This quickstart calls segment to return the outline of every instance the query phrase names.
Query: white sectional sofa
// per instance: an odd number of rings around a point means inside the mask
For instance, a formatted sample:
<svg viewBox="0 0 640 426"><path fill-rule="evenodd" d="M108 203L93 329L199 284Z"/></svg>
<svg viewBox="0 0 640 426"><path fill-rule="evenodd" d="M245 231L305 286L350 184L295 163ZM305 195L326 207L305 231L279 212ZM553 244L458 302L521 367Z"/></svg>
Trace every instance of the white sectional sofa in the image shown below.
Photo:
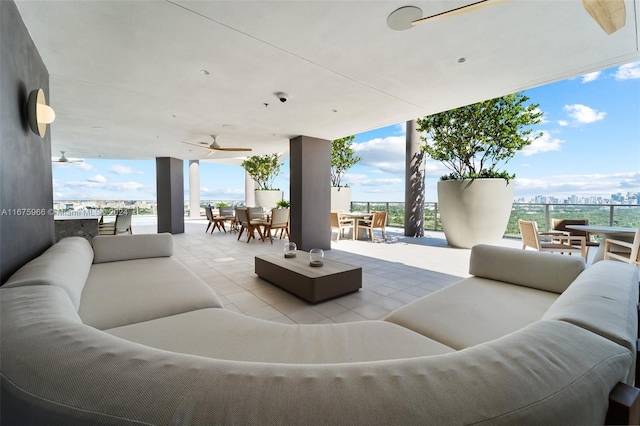
<svg viewBox="0 0 640 426"><path fill-rule="evenodd" d="M638 269L622 263L602 261L586 269L581 258L486 246L472 248L470 277L392 312L385 320L325 325L287 325L250 318L224 309L216 293L172 256L172 235L97 236L91 244L79 237L65 238L15 273L1 289L1 425L205 425L278 425L403 425L486 424L497 425L602 424L607 414L609 394L619 382L634 383L637 330Z"/></svg>

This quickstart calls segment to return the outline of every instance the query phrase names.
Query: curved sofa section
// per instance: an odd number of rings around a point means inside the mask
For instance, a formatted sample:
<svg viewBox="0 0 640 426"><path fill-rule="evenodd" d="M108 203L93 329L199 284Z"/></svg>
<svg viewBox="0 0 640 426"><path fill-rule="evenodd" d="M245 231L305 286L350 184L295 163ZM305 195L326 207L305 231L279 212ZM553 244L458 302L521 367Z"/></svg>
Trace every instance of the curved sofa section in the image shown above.
<svg viewBox="0 0 640 426"><path fill-rule="evenodd" d="M241 316L218 307L199 308L104 330L85 324L66 289L55 285L27 285L0 289L2 423L13 424L82 425L90 424L137 425L271 424L338 425L368 424L372 425L515 424L596 424L604 422L608 394L617 382L627 380L635 358L621 331L625 327L634 334L633 325L597 323L600 319L582 319L589 327L569 318L578 315L556 305L560 297L548 307L549 318L539 318L517 330L459 350L389 321L326 325L284 325ZM638 271L613 262L603 262L594 278L608 281L599 274L613 267L615 282L604 285L598 299L609 292L622 293L617 299L637 297ZM184 334L193 323L191 317L210 319L199 333ZM403 316L420 304L415 302L392 314ZM590 279L593 266L580 273L575 281ZM431 295L418 300L427 309ZM601 309L612 309L620 304L597 305ZM591 299L577 286L579 298ZM558 318L558 311L567 312L567 318ZM497 255L490 248L485 255Z"/></svg>

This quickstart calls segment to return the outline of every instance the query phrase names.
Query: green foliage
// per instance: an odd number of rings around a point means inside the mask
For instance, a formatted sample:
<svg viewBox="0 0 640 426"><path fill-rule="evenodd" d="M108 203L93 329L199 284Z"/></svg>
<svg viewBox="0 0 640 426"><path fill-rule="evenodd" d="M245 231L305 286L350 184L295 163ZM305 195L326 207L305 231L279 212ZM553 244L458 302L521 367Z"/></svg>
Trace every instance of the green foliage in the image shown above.
<svg viewBox="0 0 640 426"><path fill-rule="evenodd" d="M351 135L343 138L337 139L332 141L331 162L331 185L334 187L340 187L342 178L348 169L349 169L361 160L361 157L355 156L355 152L352 146L355 135Z"/></svg>
<svg viewBox="0 0 640 426"><path fill-rule="evenodd" d="M498 169L507 163L516 153L532 143L536 139L542 136L541 132L534 134L531 126L540 123L543 113L537 110L538 104L524 105L530 99L522 93L516 93L424 117L417 120L417 131L426 133L427 137L421 137L425 143L422 148L430 157L443 163L452 173L441 178L442 180L489 177L497 177L509 180L516 176Z"/></svg>
<svg viewBox="0 0 640 426"><path fill-rule="evenodd" d="M276 206L279 208L283 209L290 208L290 202L286 200L282 199L276 203Z"/></svg>
<svg viewBox="0 0 640 426"><path fill-rule="evenodd" d="M215 208L226 207L230 206L229 205L229 204L223 201L222 201L220 202L219 202L215 204Z"/></svg>
<svg viewBox="0 0 640 426"><path fill-rule="evenodd" d="M268 155L256 156L252 156L243 161L241 165L258 185L258 189L263 190L272 190L273 180L279 175L280 171L281 163L278 162L278 154L266 154Z"/></svg>

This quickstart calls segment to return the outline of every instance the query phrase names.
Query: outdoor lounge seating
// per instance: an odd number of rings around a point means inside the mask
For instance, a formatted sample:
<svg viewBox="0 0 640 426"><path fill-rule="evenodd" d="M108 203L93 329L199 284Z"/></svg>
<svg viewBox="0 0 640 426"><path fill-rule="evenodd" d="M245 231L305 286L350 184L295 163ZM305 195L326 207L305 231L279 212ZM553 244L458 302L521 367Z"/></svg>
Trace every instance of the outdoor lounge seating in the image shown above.
<svg viewBox="0 0 640 426"><path fill-rule="evenodd" d="M1 374L3 420L10 424L88 425L157 424L201 425L206 424L402 425L417 424L601 424L618 404L606 400L633 389L626 384L634 382L637 331L638 269L620 262L600 262L586 269L582 258L479 245L472 249L469 270L471 277L419 299L389 314L384 320L308 326L265 321L226 310L210 287L171 256L173 237L169 234L118 236L98 236L90 243L79 237L65 238L15 273L0 290L0 310L3 340Z"/></svg>
<svg viewBox="0 0 640 426"><path fill-rule="evenodd" d="M582 257L586 259L586 244L584 236L572 236L567 232L560 231L544 232L539 232L536 221L530 221L518 220L523 244L523 249L530 247L541 252L555 252L563 254L579 253ZM581 244L578 248L573 244Z"/></svg>

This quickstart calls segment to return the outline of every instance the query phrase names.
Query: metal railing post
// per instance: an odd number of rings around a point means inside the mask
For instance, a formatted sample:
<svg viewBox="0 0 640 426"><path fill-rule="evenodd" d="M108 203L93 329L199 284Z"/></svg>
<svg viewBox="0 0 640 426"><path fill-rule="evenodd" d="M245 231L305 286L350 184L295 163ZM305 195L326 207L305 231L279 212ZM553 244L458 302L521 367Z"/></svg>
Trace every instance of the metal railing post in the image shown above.
<svg viewBox="0 0 640 426"><path fill-rule="evenodd" d="M609 226L613 226L614 210L614 205L610 205L609 222Z"/></svg>

